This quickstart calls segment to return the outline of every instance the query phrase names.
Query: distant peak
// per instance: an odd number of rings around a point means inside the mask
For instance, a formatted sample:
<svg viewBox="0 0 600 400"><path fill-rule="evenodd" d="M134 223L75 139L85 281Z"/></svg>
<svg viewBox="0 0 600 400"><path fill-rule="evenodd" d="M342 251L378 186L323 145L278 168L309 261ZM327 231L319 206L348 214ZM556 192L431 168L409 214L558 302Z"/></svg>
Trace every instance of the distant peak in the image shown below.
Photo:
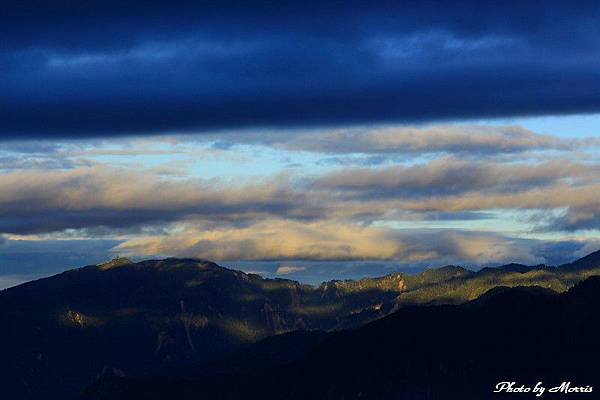
<svg viewBox="0 0 600 400"><path fill-rule="evenodd" d="M583 257L576 261L574 262L589 261L599 261L600 259L600 250L598 250L596 251L591 253Z"/></svg>
<svg viewBox="0 0 600 400"><path fill-rule="evenodd" d="M130 259L123 257L116 257L111 260L103 263L97 264L97 266L101 269L108 269L124 265L128 265L133 263Z"/></svg>
<svg viewBox="0 0 600 400"><path fill-rule="evenodd" d="M158 265L165 266L173 266L192 267L199 268L197 267L205 268L220 269L218 270L228 269L223 267L212 261L200 258L186 258L170 257L160 260L154 260L153 262Z"/></svg>
<svg viewBox="0 0 600 400"><path fill-rule="evenodd" d="M461 266L451 265L447 265L445 266L425 269L421 274L423 277L434 276L456 275L458 276L471 273L473 272Z"/></svg>
<svg viewBox="0 0 600 400"><path fill-rule="evenodd" d="M204 264L219 265L214 262L206 259L191 257L168 257L160 261L167 263L191 263Z"/></svg>
<svg viewBox="0 0 600 400"><path fill-rule="evenodd" d="M579 269L589 269L593 268L600 267L600 249L587 255L569 264L564 265L563 267Z"/></svg>
<svg viewBox="0 0 600 400"><path fill-rule="evenodd" d="M465 272L469 271L465 268L461 266L453 265L448 265L437 268L430 268L427 270L434 270L452 272Z"/></svg>

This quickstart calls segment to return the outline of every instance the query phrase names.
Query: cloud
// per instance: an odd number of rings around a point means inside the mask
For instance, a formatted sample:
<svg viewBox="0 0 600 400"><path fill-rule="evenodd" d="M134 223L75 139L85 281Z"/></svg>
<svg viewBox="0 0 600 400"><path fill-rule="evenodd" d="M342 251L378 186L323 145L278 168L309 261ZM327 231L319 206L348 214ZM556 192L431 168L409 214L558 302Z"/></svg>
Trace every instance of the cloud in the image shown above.
<svg viewBox="0 0 600 400"><path fill-rule="evenodd" d="M232 1L206 3L154 1L151 7L142 2L105 2L84 7L72 1L50 6L29 1L8 1L0 18L1 47L0 138L95 137L172 132L203 132L230 127L253 126L316 126L398 121L403 122L557 113L592 112L600 108L598 65L597 57L599 30L594 23L600 12L593 2L566 3L559 1L546 2L542 13L538 1L525 1L509 7L478 2L386 4L351 1L341 4L327 1L311 8L297 1L239 3Z"/></svg>
<svg viewBox="0 0 600 400"><path fill-rule="evenodd" d="M323 221L307 223L283 220L273 220L242 228L207 229L191 226L176 234L143 237L126 241L118 245L114 250L123 254L150 255L164 254L205 258L222 261L243 260L335 260L339 261L374 260L399 261L409 264L431 264L438 265L453 264L482 265L507 262L520 262L532 264L548 262L540 248L549 244L538 240L517 238L489 232L433 229L394 229L367 227L340 221ZM301 272L285 267L276 273Z"/></svg>
<svg viewBox="0 0 600 400"><path fill-rule="evenodd" d="M474 269L489 265L496 265L507 262L540 263L555 265L570 262L600 248L600 240L570 240L548 241L514 238L482 232L472 232L441 230L407 232L400 235L390 233L391 237L398 241L404 240L406 249L412 248L417 255L411 259L379 260L295 260L290 264L279 261L244 261L220 262L225 266L271 277L278 277L277 268L282 267L280 272L293 273L294 278L304 282L315 283L332 279L355 279L367 276L380 276L398 271L417 271L427 267L449 264L461 265ZM57 273L70 268L99 263L113 257L115 253L125 254L123 249L115 248L120 241L98 240L11 240L0 254L0 280L8 286ZM140 253L135 255L145 257L156 255ZM191 253L189 254L204 257L204 253ZM474 242L465 246L464 242ZM291 272L289 268L297 268ZM429 255L424 257L418 254Z"/></svg>
<svg viewBox="0 0 600 400"><path fill-rule="evenodd" d="M321 260L334 259L339 260L373 258L392 258L399 248L397 243L387 238L382 231L358 225L332 221L319 221L307 223L281 219L274 219L260 222L244 227L227 227L211 229L189 225L180 234L153 236L132 239L123 243L117 247L118 251L142 254L169 254L202 256L206 258L220 260L248 260L303 259Z"/></svg>
<svg viewBox="0 0 600 400"><path fill-rule="evenodd" d="M79 159L75 160L71 159L66 155L78 146L73 143L42 141L11 141L4 142L0 148L0 171L5 171L29 169L35 170L54 169L68 169L87 164L90 162Z"/></svg>
<svg viewBox="0 0 600 400"><path fill-rule="evenodd" d="M7 232L25 234L104 226L116 228L125 228L153 223L175 221L191 216L200 217L205 216L215 223L229 221L241 222L263 215L284 214L301 218L310 217L311 212L304 200L304 196L291 190L284 177L276 177L252 184L231 186L226 182L217 179L205 180L190 180L164 179L152 174L131 172L123 169L98 166L93 168L83 167L65 171L15 171L0 175L0 232ZM294 206L304 203L302 207Z"/></svg>
<svg viewBox="0 0 600 400"><path fill-rule="evenodd" d="M470 193L459 196L443 196L397 202L397 207L415 211L436 211L440 210L451 211L498 209L533 209L544 210L584 206L595 202L597 190L600 190L600 185L596 183L578 186L574 186L564 183L541 188L536 188L514 193Z"/></svg>
<svg viewBox="0 0 600 400"><path fill-rule="evenodd" d="M276 269L275 274L279 275L283 275L300 272L306 270L306 267L299 266L295 266L283 265L285 266L280 266Z"/></svg>
<svg viewBox="0 0 600 400"><path fill-rule="evenodd" d="M592 146L600 146L600 139L594 138L578 139L539 134L518 126L463 125L432 125L423 127L409 126L370 128L324 129L294 132L290 134L282 134L278 132L266 132L219 135L214 137L221 146L239 143L260 144L293 151L306 151L335 154L350 154L355 153L374 154L380 156L397 154L402 155L419 155L441 153L446 153L462 156L475 156L543 151L548 150L570 151L580 148Z"/></svg>
<svg viewBox="0 0 600 400"><path fill-rule="evenodd" d="M598 166L593 163L577 163L562 159L538 163L503 163L460 160L450 156L408 166L401 165L373 168L348 168L318 175L275 175L253 180L204 179L169 177L149 172L134 172L122 168L99 165L62 170L18 170L0 174L0 232L24 235L79 230L96 235L153 233L176 229L175 224L195 221L209 227L247 227L261 220L282 219L301 221L321 221L336 220L367 224L376 221L404 221L469 220L486 218L486 212L492 209L543 210L566 209L570 211L570 219L557 220L545 229L573 230L583 226L584 217L597 210Z"/></svg>
<svg viewBox="0 0 600 400"><path fill-rule="evenodd" d="M322 169L264 176L259 179L199 179L184 175L175 177L147 169L140 171L102 164L45 170L26 168L0 173L0 233L23 239L36 233L40 239L109 238L118 240L112 251L129 255L154 256L194 256L223 261L247 260L284 262L280 267L306 267L297 260L315 262L363 262L367 260L417 265L472 264L480 265L514 261L537 263L560 259L561 248L565 255L573 255L582 246L593 247L590 240L562 244L525 238L548 232L569 232L598 229L599 166L594 158L575 158L571 151L583 144L551 137L547 142L529 134L524 145L522 133L516 134L517 142L506 146L514 157L469 157L441 140L448 130L440 128L427 142L440 135L440 149L447 149L453 154L434 154L428 157L410 156L406 163L380 166ZM105 152L92 146L48 148L48 154L79 152ZM521 157L534 148L546 150L568 150L545 158ZM282 269L278 272L272 267L273 276L284 273L320 275L317 271ZM43 154L44 150L31 146L19 150L31 154ZM492 148L474 146L465 152L484 152L493 152ZM452 143L462 143L461 135L451 132ZM510 134L499 133L495 139L509 140ZM522 218L517 227L505 218ZM488 232L481 229L496 230L495 223L503 233ZM494 138L495 130L481 135ZM133 145L130 152L139 153ZM470 227L470 231L457 228Z"/></svg>
<svg viewBox="0 0 600 400"><path fill-rule="evenodd" d="M596 201L589 204L568 207L562 215L548 218L545 224L542 224L540 228L543 230L556 231L600 230L600 201Z"/></svg>
<svg viewBox="0 0 600 400"><path fill-rule="evenodd" d="M316 180L316 187L353 192L362 197L370 197L383 198L400 196L404 198L421 197L439 197L479 191L487 193L513 193L553 185L565 179L584 179L592 177L598 170L598 166L578 164L562 160L535 164L501 164L486 162L463 161L452 157L446 157L410 166L397 165L383 168L348 168L326 174Z"/></svg>
<svg viewBox="0 0 600 400"><path fill-rule="evenodd" d="M488 266L497 266L503 263L518 262L534 264L543 263L547 265L559 265L571 262L600 248L600 241L587 239L583 240L539 240L511 238L504 236L514 244L507 246L511 249L516 250L512 258L504 252L500 252L504 258L484 261L478 259L450 258L430 259L422 261L388 260L345 260L341 261L331 260L295 260L289 263L283 263L279 261L243 261L221 262L222 265L247 272L260 268L261 274L266 277L277 278L282 276L276 273L278 267L285 266L302 267L304 270L294 272L292 278L303 282L317 285L322 282L337 279L360 279L366 277L375 277L400 272L414 273L430 267L437 267L448 264L460 265L473 270ZM442 231L429 231L432 236L441 235Z"/></svg>

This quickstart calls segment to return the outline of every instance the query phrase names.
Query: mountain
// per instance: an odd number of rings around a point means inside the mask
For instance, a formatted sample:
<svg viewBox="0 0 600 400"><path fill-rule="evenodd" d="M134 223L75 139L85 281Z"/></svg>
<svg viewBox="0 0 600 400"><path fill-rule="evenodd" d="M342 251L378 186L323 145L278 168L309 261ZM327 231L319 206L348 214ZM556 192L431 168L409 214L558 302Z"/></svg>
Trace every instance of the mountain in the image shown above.
<svg viewBox="0 0 600 400"><path fill-rule="evenodd" d="M494 289L476 301L457 306L437 306L407 307L361 328L331 333L308 346L303 354L285 364L274 363L262 354L270 354L272 348L267 342L252 346L255 361L253 369L238 369L236 365L244 365L246 354L231 355L226 362L230 370L187 368L195 374L178 375L174 374L134 378L107 377L89 388L78 400L163 399L167 398L188 399L206 398L243 399L444 399L524 398L528 394L510 393L493 393L498 382L507 381L533 388L538 381L548 389L570 381L572 387L589 387L596 391L600 376L600 315L597 311L600 306L600 277L594 276L562 294L551 294L548 290L525 287ZM295 348L294 336L280 339L290 348ZM543 398L567 398L564 393L546 393ZM584 398L592 398L593 393L569 393ZM301 335L298 343L307 343Z"/></svg>
<svg viewBox="0 0 600 400"><path fill-rule="evenodd" d="M142 373L191 361L212 359L268 336L301 328L328 330L361 323L362 319L378 317L380 304L391 302L401 291L398 277L392 276L355 282L329 282L317 288L282 279L264 279L259 276L223 268L211 262L192 259L153 260L136 263L122 259L69 271L55 276L31 282L0 292L0 350L5 361L0 368L0 384L4 398L58 398L77 393L104 371L116 371L128 374ZM371 311L368 316L345 318L359 313L366 308Z"/></svg>
<svg viewBox="0 0 600 400"><path fill-rule="evenodd" d="M565 269L580 269L578 270L585 269L596 268L600 263L600 249L579 259L570 264L566 264L562 267Z"/></svg>
<svg viewBox="0 0 600 400"><path fill-rule="evenodd" d="M0 291L0 349L4 361L0 366L0 382L4 399L60 399L79 393L94 380L105 375L139 376L176 369L180 366L221 360L225 356L270 336L295 331L337 331L357 327L413 305L460 304L476 299L493 287L537 286L556 292L564 292L578 282L592 275L600 274L600 263L586 258L561 267L489 268L475 272L456 266L429 269L417 274L393 274L377 278L326 282L315 287L284 279L264 279L259 276L221 267L209 261L194 259L149 260L135 263L125 259L116 259L104 264L88 266Z"/></svg>

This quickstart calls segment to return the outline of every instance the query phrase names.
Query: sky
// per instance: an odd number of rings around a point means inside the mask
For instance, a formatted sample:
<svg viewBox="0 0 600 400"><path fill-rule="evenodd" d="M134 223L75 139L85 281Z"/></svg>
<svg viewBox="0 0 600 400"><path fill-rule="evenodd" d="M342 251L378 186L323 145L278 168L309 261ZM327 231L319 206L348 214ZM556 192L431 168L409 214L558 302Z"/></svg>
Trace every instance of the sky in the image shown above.
<svg viewBox="0 0 600 400"><path fill-rule="evenodd" d="M237 2L78 2L6 1L0 14L0 227L0 289L81 265L97 263L118 255L136 258L200 257L246 271L312 283L457 264L475 269L510 262L557 265L600 249L600 71L597 54L600 49L599 7L593 2L522 1L511 5L479 1L409 2Z"/></svg>

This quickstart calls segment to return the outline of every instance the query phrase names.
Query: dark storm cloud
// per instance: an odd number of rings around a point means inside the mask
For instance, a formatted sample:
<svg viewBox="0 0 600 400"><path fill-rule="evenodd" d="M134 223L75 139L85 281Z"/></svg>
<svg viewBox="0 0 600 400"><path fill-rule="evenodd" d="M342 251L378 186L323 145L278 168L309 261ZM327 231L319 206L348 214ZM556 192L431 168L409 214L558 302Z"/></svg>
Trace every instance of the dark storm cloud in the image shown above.
<svg viewBox="0 0 600 400"><path fill-rule="evenodd" d="M132 1L80 2L4 1L0 18L0 84L3 88L0 98L0 137L93 136L203 130L254 125L285 125L290 126L395 121L420 121L453 118L597 111L600 107L600 77L596 55L600 47L598 21L600 9L594 2L525 1L514 4L475 2L343 2L254 2L230 1L214 2Z"/></svg>

